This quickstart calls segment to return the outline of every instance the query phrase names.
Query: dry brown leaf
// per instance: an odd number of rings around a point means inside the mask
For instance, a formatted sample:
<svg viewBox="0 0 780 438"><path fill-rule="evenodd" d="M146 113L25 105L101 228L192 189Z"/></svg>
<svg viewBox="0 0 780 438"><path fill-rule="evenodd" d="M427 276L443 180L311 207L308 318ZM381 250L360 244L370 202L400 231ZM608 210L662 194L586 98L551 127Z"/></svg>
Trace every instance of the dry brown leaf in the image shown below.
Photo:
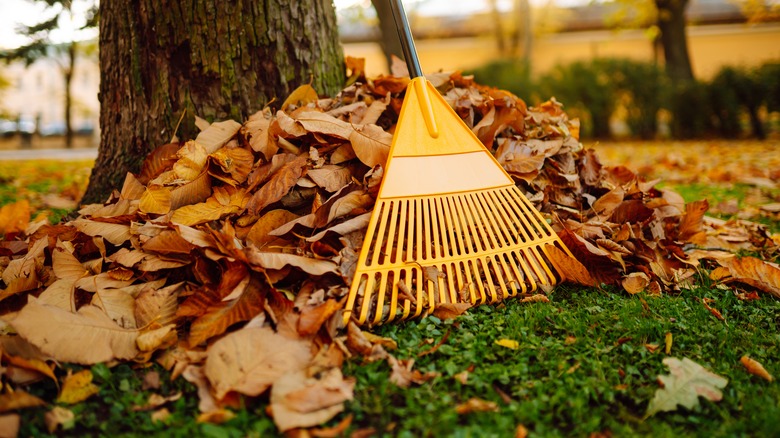
<svg viewBox="0 0 780 438"><path fill-rule="evenodd" d="M67 280L73 282L89 274L89 273L75 256L62 247L56 247L52 252L52 266L55 274L58 279Z"/></svg>
<svg viewBox="0 0 780 438"><path fill-rule="evenodd" d="M130 239L130 225L100 222L84 219L76 219L70 223L81 232L89 236L95 237L98 236L103 238L113 244L117 246L121 245Z"/></svg>
<svg viewBox="0 0 780 438"><path fill-rule="evenodd" d="M279 227L298 218L299 216L285 209L276 209L268 212L261 217L257 221L252 227L246 237L247 243L255 246L260 249L266 244L277 239L276 235L271 237L270 232Z"/></svg>
<svg viewBox="0 0 780 438"><path fill-rule="evenodd" d="M304 428L318 425L328 421L344 409L344 402L353 399L354 379L344 379L340 369L334 368L323 373L317 378L307 376L303 370L295 370L284 374L273 383L270 399L274 422L282 433L295 428Z"/></svg>
<svg viewBox="0 0 780 438"><path fill-rule="evenodd" d="M455 318L463 314L470 308L474 305L468 302L457 302L455 303L442 303L436 304L435 309L434 307L433 315L443 320Z"/></svg>
<svg viewBox="0 0 780 438"><path fill-rule="evenodd" d="M762 378L770 382L774 381L774 377L764 368L762 364L746 355L741 357L740 361L750 374L752 374Z"/></svg>
<svg viewBox="0 0 780 438"><path fill-rule="evenodd" d="M267 182L254 193L246 206L251 214L256 215L267 206L280 200L293 188L306 169L308 158L306 155L301 155L282 165L280 169L273 174Z"/></svg>
<svg viewBox="0 0 780 438"><path fill-rule="evenodd" d="M173 170L178 179L185 181L192 181L202 173L203 169L206 164L209 154L204 146L195 141L190 140L176 153L179 158L173 166Z"/></svg>
<svg viewBox="0 0 780 438"><path fill-rule="evenodd" d="M774 265L753 257L743 257L741 258L722 259L717 262L722 266L728 268L734 280L755 287L780 299L780 268Z"/></svg>
<svg viewBox="0 0 780 438"><path fill-rule="evenodd" d="M237 133L241 126L238 122L231 120L227 120L225 121L217 122L213 123L196 137L195 142L196 142L205 148L206 152L210 154L213 153L223 146Z"/></svg>
<svg viewBox="0 0 780 438"><path fill-rule="evenodd" d="M599 283L592 277L588 269L577 259L561 249L554 245L549 244L544 247L546 253L557 270L562 273L565 279L578 284L589 286L595 286Z"/></svg>
<svg viewBox="0 0 780 438"><path fill-rule="evenodd" d="M27 392L20 390L14 390L16 391L0 394L0 413L4 413L16 410L42 406L46 404L43 400Z"/></svg>
<svg viewBox="0 0 780 438"><path fill-rule="evenodd" d="M144 327L153 322L155 322L163 326L172 323L176 318L176 313L178 306L178 296L183 287L183 283L178 283L163 288L149 287L142 289L135 300L134 316L139 327Z"/></svg>
<svg viewBox="0 0 780 438"><path fill-rule="evenodd" d="M250 283L239 297L228 301L210 302L207 307L202 307L198 310L204 313L192 322L190 328L188 340L191 347L198 345L207 340L223 333L232 325L241 322L248 321L262 312L265 301L264 287L256 277L252 276ZM190 301L195 297L191 296Z"/></svg>
<svg viewBox="0 0 780 438"><path fill-rule="evenodd" d="M138 329L134 315L135 311L135 299L127 293L118 289L100 289L93 295L92 304L103 310L107 316L119 326L126 329Z"/></svg>
<svg viewBox="0 0 780 438"><path fill-rule="evenodd" d="M349 139L355 129L352 124L345 122L327 114L317 111L306 111L295 114L295 118L306 130L311 132L333 136L344 140Z"/></svg>
<svg viewBox="0 0 780 438"><path fill-rule="evenodd" d="M276 333L269 327L260 328L246 328L229 334L221 338L210 347L204 368L204 372L212 386L216 399L223 399L229 392L234 391L251 396L255 396L263 393L284 374L304 369L312 358L310 341L291 339Z"/></svg>
<svg viewBox="0 0 780 438"><path fill-rule="evenodd" d="M246 248L245 253L250 264L267 269L282 269L287 266L293 266L298 268L311 275L320 276L329 273L338 273L338 266L333 261L327 260L321 260L290 254L261 251L255 248Z"/></svg>
<svg viewBox="0 0 780 438"><path fill-rule="evenodd" d="M118 359L133 359L137 354L136 339L139 331L122 329L96 306L84 306L76 313L71 313L56 307L39 304L37 299L30 297L30 302L18 313L12 325L23 338L56 360L87 365ZM83 348L87 344L91 348Z"/></svg>
<svg viewBox="0 0 780 438"><path fill-rule="evenodd" d="M273 116L268 108L251 115L244 125L244 131L249 137L250 147L256 152L260 152L264 156L266 160L270 160L278 150L277 144L269 134Z"/></svg>
<svg viewBox="0 0 780 438"><path fill-rule="evenodd" d="M385 166L389 154L389 150L392 139L392 135L383 130L382 128L376 125L369 124L354 130L349 138L354 152L358 159L366 165L372 168L378 165Z"/></svg>
<svg viewBox="0 0 780 438"><path fill-rule="evenodd" d="M311 169L307 172L307 176L313 180L317 185L329 192L335 192L351 182L352 174L349 168L335 165L326 165L320 168Z"/></svg>
<svg viewBox="0 0 780 438"><path fill-rule="evenodd" d="M498 412L500 407L494 402L478 398L471 398L464 403L458 404L455 408L455 410L458 415L463 415L472 413L477 412Z"/></svg>
<svg viewBox="0 0 780 438"><path fill-rule="evenodd" d="M623 279L621 283L623 287L628 293L632 294L636 294L643 291L648 287L650 283L650 279L645 273L641 272L636 272L629 274Z"/></svg>
<svg viewBox="0 0 780 438"><path fill-rule="evenodd" d="M53 434L58 430L60 426L67 427L75 422L75 414L69 409L60 406L56 406L44 415L44 422L49 433Z"/></svg>
<svg viewBox="0 0 780 438"><path fill-rule="evenodd" d="M678 228L679 232L678 238L680 241L701 244L705 244L707 239L706 234L703 230L702 220L709 207L707 199L686 204L685 209L685 213L682 218Z"/></svg>

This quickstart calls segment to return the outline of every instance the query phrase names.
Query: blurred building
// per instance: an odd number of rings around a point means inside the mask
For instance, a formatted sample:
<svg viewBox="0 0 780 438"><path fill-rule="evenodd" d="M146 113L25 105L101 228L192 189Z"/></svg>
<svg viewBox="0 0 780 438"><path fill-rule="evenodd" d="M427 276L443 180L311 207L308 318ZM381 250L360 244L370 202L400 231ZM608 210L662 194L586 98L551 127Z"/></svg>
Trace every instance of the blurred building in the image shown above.
<svg viewBox="0 0 780 438"><path fill-rule="evenodd" d="M598 57L621 57L650 61L662 56L646 29L615 30L608 25L618 7L613 3L588 2L580 6L561 8L535 8L532 16L534 31L531 65L534 73L541 74L557 64ZM709 79L724 65L743 66L757 65L769 60L780 60L780 23L775 16L764 22L751 23L736 4L729 0L692 0L687 10L689 48L695 76L702 79ZM495 39L495 18L487 9L467 15L448 15L434 16L417 14L412 7L408 11L421 63L425 71L460 70L478 67L501 57ZM366 20L342 20L340 31L344 42L345 54L366 59L366 68L369 76L387 72L384 58L378 43L379 37L377 26L371 26L375 17L370 16ZM511 11L501 10L501 16L508 16Z"/></svg>
<svg viewBox="0 0 780 438"><path fill-rule="evenodd" d="M42 136L64 135L65 131L65 77L63 67L65 60L47 56L27 66L22 62L16 62L2 67L2 76L11 84L2 91L2 100L0 100L0 113L5 119L19 122L20 129L37 131ZM94 135L98 125L99 109L98 93L100 72L96 55L89 56L81 54L76 59L71 84L71 95L72 127L76 133L83 135Z"/></svg>

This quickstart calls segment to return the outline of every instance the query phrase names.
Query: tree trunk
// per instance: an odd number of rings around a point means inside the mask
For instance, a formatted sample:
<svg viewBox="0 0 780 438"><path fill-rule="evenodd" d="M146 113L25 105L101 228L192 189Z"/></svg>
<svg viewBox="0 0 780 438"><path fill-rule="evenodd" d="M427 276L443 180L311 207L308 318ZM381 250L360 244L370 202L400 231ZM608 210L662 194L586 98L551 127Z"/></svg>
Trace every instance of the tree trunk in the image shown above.
<svg viewBox="0 0 780 438"><path fill-rule="evenodd" d="M658 11L658 22L661 43L664 51L666 73L672 81L690 81L694 78L689 55L686 32L686 20L685 13L689 0L654 0Z"/></svg>
<svg viewBox="0 0 780 438"><path fill-rule="evenodd" d="M501 13L499 10L497 0L488 0L492 18L498 52L501 57L505 57L508 55L507 50L507 46L504 33Z"/></svg>
<svg viewBox="0 0 780 438"><path fill-rule="evenodd" d="M101 141L99 153L82 203L102 202L113 189L120 188L127 172L137 172L146 155L156 147L170 141L175 133L182 141L197 136L193 114L211 121L230 119L242 121L275 99L282 100L297 86L310 81L317 92L334 95L344 83L343 55L338 40L335 12L332 0L301 0L294 2L278 0L130 0L100 2L100 61ZM185 110L187 115L176 133L174 129Z"/></svg>
<svg viewBox="0 0 780 438"><path fill-rule="evenodd" d="M389 0L371 0L372 4L377 14L381 34L380 37L380 45L386 58L388 71L391 71L392 61L392 54L403 60L403 52L396 24L393 18Z"/></svg>
<svg viewBox="0 0 780 438"><path fill-rule="evenodd" d="M522 60L530 64L532 55L533 41L532 10L528 0L515 0L514 5L514 11L516 19L516 24L514 33L512 37L512 46L510 51L513 56L517 56L518 52Z"/></svg>
<svg viewBox="0 0 780 438"><path fill-rule="evenodd" d="M64 93L65 127L65 147L69 149L73 147L72 107L72 102L71 85L74 71L76 55L76 41L69 43L67 50L67 60L68 64L64 69L64 85L65 89Z"/></svg>

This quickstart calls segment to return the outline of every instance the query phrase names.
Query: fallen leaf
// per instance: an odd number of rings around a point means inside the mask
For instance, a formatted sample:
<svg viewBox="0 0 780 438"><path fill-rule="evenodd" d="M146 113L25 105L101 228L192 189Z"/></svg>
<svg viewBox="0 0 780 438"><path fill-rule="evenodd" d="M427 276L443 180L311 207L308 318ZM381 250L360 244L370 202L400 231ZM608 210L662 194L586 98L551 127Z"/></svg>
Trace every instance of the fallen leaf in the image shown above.
<svg viewBox="0 0 780 438"><path fill-rule="evenodd" d="M344 402L353 399L354 379L344 379L339 368L333 368L316 378L307 376L303 369L285 373L273 383L270 399L274 422L282 433L294 428L304 428L318 425L328 421L344 409Z"/></svg>
<svg viewBox="0 0 780 438"><path fill-rule="evenodd" d="M57 403L73 404L77 404L98 393L100 388L92 383L93 376L90 370L86 369L72 374L68 374L63 382L61 391L57 398Z"/></svg>
<svg viewBox="0 0 780 438"><path fill-rule="evenodd" d="M749 373L760 377L770 382L774 380L773 376L764 368L762 364L746 355L741 357L740 361L745 367Z"/></svg>
<svg viewBox="0 0 780 438"><path fill-rule="evenodd" d="M20 390L17 390L0 394L0 413L3 413L16 410L42 406L46 404L43 400L27 392Z"/></svg>
<svg viewBox="0 0 780 438"><path fill-rule="evenodd" d="M456 318L464 313L474 305L468 302L456 302L454 303L441 303L437 304L433 311L433 315L443 320Z"/></svg>
<svg viewBox="0 0 780 438"><path fill-rule="evenodd" d="M499 410L498 405L494 402L474 397L470 399L463 403L459 404L455 407L455 410L458 415L463 415L472 413L477 412L498 412Z"/></svg>
<svg viewBox="0 0 780 438"><path fill-rule="evenodd" d="M60 406L56 406L44 415L44 422L47 428L47 431L51 434L53 434L62 426L64 430L74 424L75 420L75 414L69 409Z"/></svg>
<svg viewBox="0 0 780 438"><path fill-rule="evenodd" d="M210 154L216 151L227 143L238 131L242 127L239 123L233 120L224 121L212 123L208 128L200 132L195 141L200 145Z"/></svg>
<svg viewBox="0 0 780 438"><path fill-rule="evenodd" d="M629 274L623 279L621 283L624 289L629 293L633 295L643 291L649 286L650 282L650 278L645 273L641 272L635 272Z"/></svg>
<svg viewBox="0 0 780 438"><path fill-rule="evenodd" d="M755 287L780 299L780 268L774 265L753 257L743 257L741 258L719 259L718 263L729 270L734 280Z"/></svg>
<svg viewBox="0 0 780 438"><path fill-rule="evenodd" d="M114 322L101 309L90 305L82 307L77 313L72 313L57 307L39 304L37 299L30 297L30 301L19 313L13 321L13 326L23 338L56 360L87 365L119 359L133 359L137 354L136 340L139 332L137 330L123 329ZM83 347L89 344L89 348Z"/></svg>
<svg viewBox="0 0 780 438"><path fill-rule="evenodd" d="M515 340L507 339L502 338L493 342L497 345L511 349L515 350L519 348L519 342Z"/></svg>
<svg viewBox="0 0 780 438"><path fill-rule="evenodd" d="M221 338L210 347L204 368L204 373L212 385L216 399L222 399L229 391L236 391L246 395L255 396L263 393L283 375L298 370L303 370L311 359L310 343L302 340L291 339L276 333L271 328L246 328L229 334Z"/></svg>
<svg viewBox="0 0 780 438"><path fill-rule="evenodd" d="M657 390L649 405L644 417L647 418L659 412L676 410L678 405L691 409L699 405L698 397L700 396L711 401L720 401L722 397L721 389L727 385L728 380L709 371L687 358L681 360L671 357L663 358L663 363L669 367L671 374L657 376L663 387Z"/></svg>
<svg viewBox="0 0 780 438"><path fill-rule="evenodd" d="M23 231L27 228L31 218L31 207L29 201L25 199L1 206L0 208L0 235Z"/></svg>
<svg viewBox="0 0 780 438"><path fill-rule="evenodd" d="M280 109L286 109L289 105L304 106L318 100L318 95L315 89L309 84L305 84L298 87L292 92L288 96L282 104Z"/></svg>
<svg viewBox="0 0 780 438"><path fill-rule="evenodd" d="M19 432L21 424L21 419L20 414L10 414L0 415L0 437L5 438L16 438Z"/></svg>

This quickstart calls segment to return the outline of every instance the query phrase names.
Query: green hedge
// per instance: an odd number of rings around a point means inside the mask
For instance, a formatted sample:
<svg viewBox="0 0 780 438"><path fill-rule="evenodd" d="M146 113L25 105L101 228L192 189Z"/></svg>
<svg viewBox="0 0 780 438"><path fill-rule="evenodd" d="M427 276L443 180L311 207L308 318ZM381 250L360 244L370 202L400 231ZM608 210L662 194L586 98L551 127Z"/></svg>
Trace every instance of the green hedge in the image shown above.
<svg viewBox="0 0 780 438"><path fill-rule="evenodd" d="M557 65L539 78L533 78L527 63L515 60L495 61L471 72L478 82L509 90L533 105L553 96L564 104L569 116L581 118L583 138L611 138L610 120L620 108L632 137L646 139L659 136L659 115L662 110L671 113L670 132L674 138L698 138L716 136L727 138L736 138L748 135L757 138L765 138L771 129L764 118L766 113L780 111L780 62L769 62L755 69L725 67L710 81L696 81L685 83L671 83L661 69L652 63L619 58L601 58Z"/></svg>

